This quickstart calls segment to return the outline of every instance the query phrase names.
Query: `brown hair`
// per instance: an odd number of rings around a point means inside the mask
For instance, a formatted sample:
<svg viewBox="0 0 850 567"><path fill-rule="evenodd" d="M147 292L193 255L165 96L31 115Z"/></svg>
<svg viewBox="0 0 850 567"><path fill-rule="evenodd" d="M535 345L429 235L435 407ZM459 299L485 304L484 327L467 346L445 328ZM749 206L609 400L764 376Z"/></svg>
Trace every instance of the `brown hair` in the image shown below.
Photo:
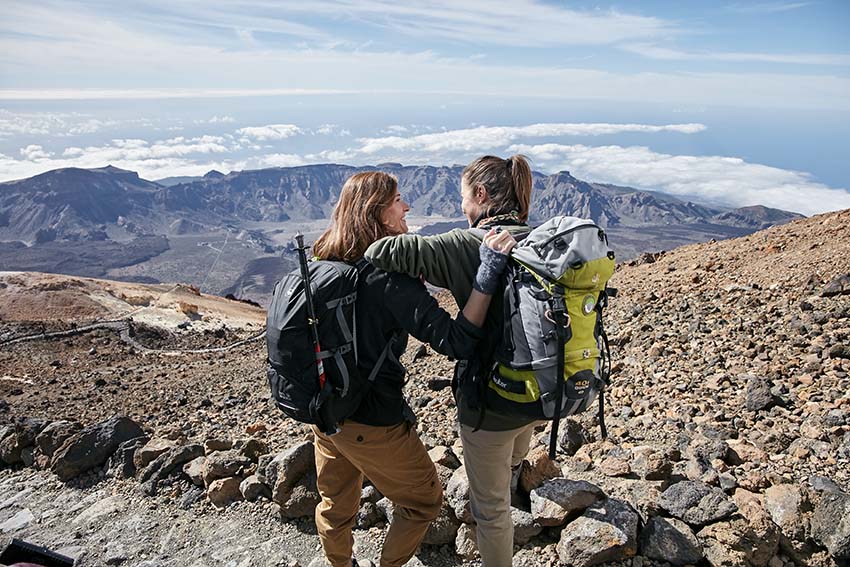
<svg viewBox="0 0 850 567"><path fill-rule="evenodd" d="M361 259L369 245L375 241L389 234L381 220L381 215L385 208L392 203L397 193L398 187L397 179L385 172L360 172L347 179L341 191L339 199L333 210L331 225L316 241L313 246L313 254L320 259L333 259L351 262Z"/></svg>
<svg viewBox="0 0 850 567"><path fill-rule="evenodd" d="M532 187L532 173L526 157L521 155L515 155L507 159L503 159L495 156L488 155L479 158L470 163L463 171L462 177L473 190L479 184L483 185L489 196L488 216L510 213L516 211L520 220L524 221L528 220Z"/></svg>

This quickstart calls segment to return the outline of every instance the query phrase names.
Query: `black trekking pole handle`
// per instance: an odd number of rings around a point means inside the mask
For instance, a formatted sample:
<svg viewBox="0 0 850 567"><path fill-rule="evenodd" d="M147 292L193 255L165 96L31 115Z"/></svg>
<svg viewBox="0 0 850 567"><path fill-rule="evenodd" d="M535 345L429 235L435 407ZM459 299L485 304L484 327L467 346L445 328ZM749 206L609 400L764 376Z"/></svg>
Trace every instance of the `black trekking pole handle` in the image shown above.
<svg viewBox="0 0 850 567"><path fill-rule="evenodd" d="M321 347L318 334L318 322L316 317L312 294L310 278L306 253L307 248L304 244L304 238L303 234L299 232L294 236L298 245L297 247L302 278L304 285L305 300L308 318L308 325L311 330L311 334L316 360L318 377L320 390L324 389L326 379L323 362L320 355L321 351Z"/></svg>

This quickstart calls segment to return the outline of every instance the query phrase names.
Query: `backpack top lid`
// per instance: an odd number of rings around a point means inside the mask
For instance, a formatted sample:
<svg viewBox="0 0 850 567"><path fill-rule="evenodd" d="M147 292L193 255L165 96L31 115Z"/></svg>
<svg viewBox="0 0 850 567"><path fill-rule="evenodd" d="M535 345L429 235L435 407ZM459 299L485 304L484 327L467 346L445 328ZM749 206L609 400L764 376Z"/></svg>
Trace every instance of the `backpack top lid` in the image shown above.
<svg viewBox="0 0 850 567"><path fill-rule="evenodd" d="M554 283L559 283L571 288L595 288L609 279L613 272L614 264L614 252L609 246L605 232L591 220L567 216L555 216L531 231L525 239L518 243L511 253L512 258L536 274ZM583 278L584 273L589 274L589 278Z"/></svg>

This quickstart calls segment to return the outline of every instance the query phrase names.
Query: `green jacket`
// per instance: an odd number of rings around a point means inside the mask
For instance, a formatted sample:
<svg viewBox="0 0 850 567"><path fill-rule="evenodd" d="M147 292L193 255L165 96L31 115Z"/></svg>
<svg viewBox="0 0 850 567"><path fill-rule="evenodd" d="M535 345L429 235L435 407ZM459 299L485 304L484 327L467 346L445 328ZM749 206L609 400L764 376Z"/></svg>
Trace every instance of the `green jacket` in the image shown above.
<svg viewBox="0 0 850 567"><path fill-rule="evenodd" d="M433 285L448 289L453 296L459 308L463 308L472 290L472 285L479 263L479 247L482 239L468 229L455 229L446 233L430 236L408 234L384 238L374 243L367 249L365 256L373 265L387 271L402 272L414 277L422 276ZM492 431L502 431L522 427L533 421L521 416L508 416L488 410L480 429ZM497 294L493 298L484 326L485 334L500 333L502 328L502 296ZM458 399L459 420L463 425L474 426L478 423L479 412L467 406L462 399ZM528 233L528 226L504 225L503 229L515 234Z"/></svg>

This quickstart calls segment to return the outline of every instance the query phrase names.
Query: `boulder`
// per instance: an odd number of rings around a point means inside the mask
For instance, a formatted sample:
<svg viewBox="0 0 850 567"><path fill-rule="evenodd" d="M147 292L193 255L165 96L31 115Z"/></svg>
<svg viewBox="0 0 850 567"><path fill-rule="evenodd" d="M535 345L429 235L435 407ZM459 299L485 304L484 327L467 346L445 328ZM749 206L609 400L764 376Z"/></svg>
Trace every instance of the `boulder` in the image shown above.
<svg viewBox="0 0 850 567"><path fill-rule="evenodd" d="M233 446L232 440L223 438L209 438L205 440L203 445L204 447L205 455L216 451L222 451L231 449Z"/></svg>
<svg viewBox="0 0 850 567"><path fill-rule="evenodd" d="M528 493L542 485L545 481L559 477L562 473L557 464L548 457L548 448L542 445L538 445L530 450L526 458L522 463L519 479L519 486L524 492Z"/></svg>
<svg viewBox="0 0 850 567"><path fill-rule="evenodd" d="M821 497L815 507L811 520L811 534L813 539L825 547L836 560L850 560L850 495L841 493L825 492Z"/></svg>
<svg viewBox="0 0 850 567"><path fill-rule="evenodd" d="M102 466L124 441L144 436L142 428L134 421L124 416L115 416L102 422L84 428L67 439L54 453L51 463L51 469L61 480L66 481L95 467Z"/></svg>
<svg viewBox="0 0 850 567"><path fill-rule="evenodd" d="M473 519L471 511L469 491L469 483L465 467L461 467L455 470L445 489L445 500L452 508L457 519L464 523L472 523Z"/></svg>
<svg viewBox="0 0 850 567"><path fill-rule="evenodd" d="M361 505L356 517L355 526L359 529L367 529L375 525L384 519L384 514L373 501L364 501Z"/></svg>
<svg viewBox="0 0 850 567"><path fill-rule="evenodd" d="M590 506L596 501L605 497L604 492L598 487L586 481L574 481L560 478L547 481L531 492L531 513L535 522L542 526L557 526L565 524L570 516L574 515Z"/></svg>
<svg viewBox="0 0 850 567"><path fill-rule="evenodd" d="M207 489L207 496L212 504L218 508L223 508L235 502L244 499L240 490L240 479L236 477L229 477L214 480Z"/></svg>
<svg viewBox="0 0 850 567"><path fill-rule="evenodd" d="M511 517L514 528L514 544L519 545L524 545L529 542L532 538L542 533L543 527L535 521L532 514L518 508L512 507L511 512Z"/></svg>
<svg viewBox="0 0 850 567"><path fill-rule="evenodd" d="M823 297L831 297L850 294L850 274L845 274L837 277L828 283L826 287L822 290L821 295Z"/></svg>
<svg viewBox="0 0 850 567"><path fill-rule="evenodd" d="M203 455L203 447L199 444L191 444L177 447L176 447L160 455L149 464L146 468L142 470L139 476L140 483L149 483L154 486L160 481L172 474L175 471L182 472L183 465Z"/></svg>
<svg viewBox="0 0 850 567"><path fill-rule="evenodd" d="M627 503L616 499L606 499L593 504L578 518L569 524L568 528L563 530L557 548L559 558L562 562L575 567L588 567L602 563L621 561L637 554L637 533L639 520L638 515Z"/></svg>
<svg viewBox="0 0 850 567"><path fill-rule="evenodd" d="M39 433L50 423L46 420L37 418L26 418L16 422L13 426L6 428L0 436L0 461L10 465L17 464L22 462L22 452L25 448L34 446Z"/></svg>
<svg viewBox="0 0 850 567"><path fill-rule="evenodd" d="M461 522L457 519L451 506L444 500L438 517L432 521L421 543L431 545L442 545L454 542Z"/></svg>
<svg viewBox="0 0 850 567"><path fill-rule="evenodd" d="M148 466L152 461L162 454L178 446L180 444L174 440L160 437L150 439L147 443L136 452L134 458L134 462L136 470L141 470Z"/></svg>
<svg viewBox="0 0 850 567"><path fill-rule="evenodd" d="M771 384L767 379L754 376L747 376L745 400L747 410L752 411L759 411L766 410L776 405L777 400L771 392Z"/></svg>
<svg viewBox="0 0 850 567"><path fill-rule="evenodd" d="M661 507L672 515L683 520L689 524L699 526L728 517L737 511L737 505L721 490L697 481L681 481L671 486L662 493L659 503Z"/></svg>
<svg viewBox="0 0 850 567"><path fill-rule="evenodd" d="M147 435L122 442L110 458L108 462L108 468L110 473L114 478L125 479L134 477L137 471L135 463L135 453L149 441Z"/></svg>
<svg viewBox="0 0 850 567"><path fill-rule="evenodd" d="M201 455L188 462L183 465L183 471L190 479L195 486L204 486L203 473L205 469L205 464L207 457Z"/></svg>
<svg viewBox="0 0 850 567"><path fill-rule="evenodd" d="M573 456L584 445L592 441L592 436L584 427L580 422L568 418L561 421L561 425L558 434L558 446L566 455Z"/></svg>
<svg viewBox="0 0 850 567"><path fill-rule="evenodd" d="M62 420L49 423L37 436L35 440L35 462L37 467L41 469L45 469L49 468L52 457L56 450L70 437L82 429L82 425L77 422Z"/></svg>
<svg viewBox="0 0 850 567"><path fill-rule="evenodd" d="M272 488L272 499L282 506L289 499L290 493L301 479L309 473L315 473L314 447L312 441L304 441L289 448L277 455L263 468L258 468L258 477L260 481Z"/></svg>
<svg viewBox="0 0 850 567"><path fill-rule="evenodd" d="M287 493L287 497L283 502L275 500L280 506L280 512L282 517L291 519L308 516L313 517L316 506L321 502L321 498L316 487L316 475L313 471L301 477ZM280 476L278 479L280 485Z"/></svg>
<svg viewBox="0 0 850 567"><path fill-rule="evenodd" d="M270 488L261 482L259 480L255 475L251 475L242 480L239 486L239 489L246 501L254 501L261 497L268 499L271 499L271 492Z"/></svg>
<svg viewBox="0 0 850 567"><path fill-rule="evenodd" d="M252 465L251 459L244 455L236 448L224 451L219 451L207 454L202 475L205 485L209 486L213 481L220 478L225 478L237 475Z"/></svg>
<svg viewBox="0 0 850 567"><path fill-rule="evenodd" d="M702 547L699 541L688 525L678 519L657 516L650 519L642 531L640 539L641 554L648 558L666 562L676 565L698 564L703 558Z"/></svg>
<svg viewBox="0 0 850 567"><path fill-rule="evenodd" d="M769 487L764 494L764 507L774 523L778 526L784 535L791 539L801 541L805 538L805 526L803 522L803 516L806 511L807 503L799 486L790 484L780 484Z"/></svg>
<svg viewBox="0 0 850 567"><path fill-rule="evenodd" d="M466 524L461 524L457 531L455 542L455 549L457 554L465 560L470 562L475 561L479 558L479 554L477 544L477 533L474 525Z"/></svg>

